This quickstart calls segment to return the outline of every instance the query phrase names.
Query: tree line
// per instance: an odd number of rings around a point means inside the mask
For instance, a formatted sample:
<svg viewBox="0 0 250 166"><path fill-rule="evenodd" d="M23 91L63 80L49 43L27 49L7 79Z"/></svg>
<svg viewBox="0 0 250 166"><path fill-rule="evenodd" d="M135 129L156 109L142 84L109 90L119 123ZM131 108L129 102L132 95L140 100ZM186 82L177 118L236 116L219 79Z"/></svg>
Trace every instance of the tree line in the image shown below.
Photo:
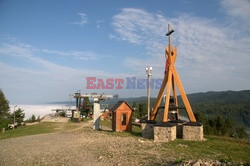
<svg viewBox="0 0 250 166"><path fill-rule="evenodd" d="M221 115L213 116L209 116L200 112L195 112L195 115L197 122L201 122L203 124L204 128L204 134L207 135L212 135L225 136L241 138L247 138L246 127L237 123L233 120L227 117L227 118L222 117ZM145 119L147 115L147 104L144 102L139 103L137 107L135 100L132 105L133 111L134 109L133 116L134 118Z"/></svg>
<svg viewBox="0 0 250 166"><path fill-rule="evenodd" d="M199 113L195 113L196 120L199 122L203 123L204 128L204 134L207 135L212 135L225 136L241 138L246 138L247 136L246 129L244 126L236 124L234 121L228 118L226 118L226 119L219 115L215 117L210 117L204 115L204 114L197 112Z"/></svg>

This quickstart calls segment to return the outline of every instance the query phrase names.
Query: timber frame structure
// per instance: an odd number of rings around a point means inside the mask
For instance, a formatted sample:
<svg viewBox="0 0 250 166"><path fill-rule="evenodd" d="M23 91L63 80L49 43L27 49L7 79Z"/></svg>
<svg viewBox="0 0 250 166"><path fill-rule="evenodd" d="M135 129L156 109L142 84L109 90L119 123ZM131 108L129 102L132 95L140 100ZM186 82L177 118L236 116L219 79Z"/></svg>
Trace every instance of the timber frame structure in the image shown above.
<svg viewBox="0 0 250 166"><path fill-rule="evenodd" d="M150 120L154 121L156 117L161 101L162 100L165 89L167 89L166 92L166 97L164 111L163 122L165 122L169 121L169 116L168 118L169 112L169 105L171 88L172 86L172 90L174 99L174 104L176 105L177 111L177 117L179 120L178 100L177 101L176 88L176 84L178 88L186 110L189 118L191 122L196 122L196 119L193 112L184 89L177 71L174 64L176 60L177 52L177 47L172 47L172 35L171 35L174 31L171 27L170 23L169 25L168 23L168 33L165 35L169 37L169 43L165 50L165 55L167 59L168 62L164 78L161 89L160 90L157 97L156 103L152 112L151 111Z"/></svg>

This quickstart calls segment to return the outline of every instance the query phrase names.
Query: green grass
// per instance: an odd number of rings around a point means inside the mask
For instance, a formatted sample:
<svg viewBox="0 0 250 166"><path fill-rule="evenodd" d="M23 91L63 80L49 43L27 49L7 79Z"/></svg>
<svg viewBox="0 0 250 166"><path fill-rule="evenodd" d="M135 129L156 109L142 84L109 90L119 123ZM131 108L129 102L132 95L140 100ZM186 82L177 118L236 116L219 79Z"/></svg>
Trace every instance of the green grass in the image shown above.
<svg viewBox="0 0 250 166"><path fill-rule="evenodd" d="M93 118L83 118L82 122L83 120L83 122L87 122L91 120L93 120Z"/></svg>
<svg viewBox="0 0 250 166"><path fill-rule="evenodd" d="M46 133L61 132L66 132L77 128L81 126L83 124L92 119L85 119L84 122L76 123L70 121L66 123L54 122L42 122L34 125L28 126L20 126L14 130L10 129L11 130L7 130L3 133L0 133L0 140L10 138L23 136L30 135L34 135Z"/></svg>
<svg viewBox="0 0 250 166"><path fill-rule="evenodd" d="M112 128L112 121L110 120L100 120L100 125L103 126L110 128Z"/></svg>
<svg viewBox="0 0 250 166"><path fill-rule="evenodd" d="M179 139L175 140L175 141L163 144L164 148L174 152L177 157L178 155L178 158L193 159L211 159L220 161L231 162L231 161L238 162L246 162L250 163L250 141L226 137L214 137L208 136L206 141L199 142L195 141L186 141Z"/></svg>
<svg viewBox="0 0 250 166"><path fill-rule="evenodd" d="M17 128L14 130L7 130L3 133L0 133L0 140L3 139L11 138L13 137L17 137L29 135L33 135L45 133L50 133L60 131L62 130L62 123L44 122L43 123L39 123L35 125L29 126L21 126Z"/></svg>

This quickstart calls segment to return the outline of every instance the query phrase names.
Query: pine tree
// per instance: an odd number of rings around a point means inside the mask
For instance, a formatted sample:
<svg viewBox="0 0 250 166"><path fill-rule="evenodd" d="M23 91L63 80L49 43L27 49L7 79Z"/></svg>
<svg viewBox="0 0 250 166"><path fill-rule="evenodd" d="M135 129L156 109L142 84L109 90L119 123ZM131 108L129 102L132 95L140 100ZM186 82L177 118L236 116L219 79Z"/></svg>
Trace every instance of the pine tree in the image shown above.
<svg viewBox="0 0 250 166"><path fill-rule="evenodd" d="M203 114L199 112L196 112L194 113L197 121L200 122L204 123L205 122L204 115Z"/></svg>
<svg viewBox="0 0 250 166"><path fill-rule="evenodd" d="M147 116L147 105L144 101L143 103L140 103L139 106L139 117L141 118L145 117L146 114Z"/></svg>
<svg viewBox="0 0 250 166"><path fill-rule="evenodd" d="M218 135L222 135L222 132L221 132L225 122L224 121L222 117L221 116L217 116L217 118L215 120L215 124L216 134Z"/></svg>
<svg viewBox="0 0 250 166"><path fill-rule="evenodd" d="M83 106L83 108L81 110L81 115L85 115L83 116L88 117L90 112L91 106L91 104L88 97L84 97Z"/></svg>
<svg viewBox="0 0 250 166"><path fill-rule="evenodd" d="M40 116L38 116L36 121L39 122L41 121Z"/></svg>
<svg viewBox="0 0 250 166"><path fill-rule="evenodd" d="M21 109L21 108L17 108L19 109L15 111L15 120L18 124L18 125L22 125L20 124L24 121L25 115L24 110ZM11 119L13 119L14 117L13 112L11 115Z"/></svg>
<svg viewBox="0 0 250 166"><path fill-rule="evenodd" d="M236 136L240 138L246 138L247 136L246 130L245 127L241 126L239 127L237 127L235 133L236 131Z"/></svg>
<svg viewBox="0 0 250 166"><path fill-rule="evenodd" d="M233 136L234 128L235 125L233 121L227 118L225 121L225 123L222 129L222 134L225 135L229 136Z"/></svg>
<svg viewBox="0 0 250 166"><path fill-rule="evenodd" d="M31 118L31 122L35 122L36 120L36 118L34 114L33 114Z"/></svg>
<svg viewBox="0 0 250 166"><path fill-rule="evenodd" d="M90 104L89 98L88 97L84 97L84 101L83 102L84 106L89 106Z"/></svg>
<svg viewBox="0 0 250 166"><path fill-rule="evenodd" d="M10 111L9 103L5 97L3 92L0 88L0 128L8 127L7 126L8 122L9 122Z"/></svg>

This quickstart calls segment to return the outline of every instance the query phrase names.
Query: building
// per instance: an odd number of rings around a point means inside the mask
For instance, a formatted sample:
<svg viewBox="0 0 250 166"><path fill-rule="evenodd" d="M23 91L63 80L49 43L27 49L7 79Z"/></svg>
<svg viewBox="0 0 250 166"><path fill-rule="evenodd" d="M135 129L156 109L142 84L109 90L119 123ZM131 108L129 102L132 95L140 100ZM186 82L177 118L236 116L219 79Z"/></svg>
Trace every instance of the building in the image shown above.
<svg viewBox="0 0 250 166"><path fill-rule="evenodd" d="M120 101L116 103L111 110L112 112L112 130L115 131L132 131L132 114L133 110L126 101Z"/></svg>

